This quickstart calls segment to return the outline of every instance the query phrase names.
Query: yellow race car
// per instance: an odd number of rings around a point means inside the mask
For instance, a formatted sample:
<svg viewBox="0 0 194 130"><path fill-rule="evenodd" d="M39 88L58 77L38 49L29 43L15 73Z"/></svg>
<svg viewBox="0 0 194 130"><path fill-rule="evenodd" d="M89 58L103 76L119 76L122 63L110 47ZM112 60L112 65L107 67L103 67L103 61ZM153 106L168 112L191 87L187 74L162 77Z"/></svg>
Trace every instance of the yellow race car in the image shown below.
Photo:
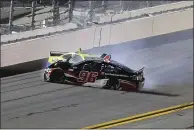
<svg viewBox="0 0 194 130"><path fill-rule="evenodd" d="M100 56L90 54L83 51L82 50L80 47L77 52L67 52L51 51L50 53L50 57L49 55L48 61L46 67L47 67L53 63L54 63L60 60L63 61L65 61L69 59L72 61L70 62L77 62L85 60L87 57L98 57ZM108 55L104 53L99 57L103 58Z"/></svg>

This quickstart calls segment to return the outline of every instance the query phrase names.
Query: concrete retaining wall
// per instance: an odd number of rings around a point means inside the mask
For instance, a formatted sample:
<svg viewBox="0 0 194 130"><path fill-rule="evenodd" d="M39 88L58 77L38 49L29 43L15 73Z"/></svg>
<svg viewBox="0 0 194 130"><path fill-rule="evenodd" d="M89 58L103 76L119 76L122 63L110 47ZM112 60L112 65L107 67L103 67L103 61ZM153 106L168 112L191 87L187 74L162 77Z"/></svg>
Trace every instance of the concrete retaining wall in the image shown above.
<svg viewBox="0 0 194 130"><path fill-rule="evenodd" d="M101 26L94 27L69 33L46 37L27 41L23 41L18 44L17 43L4 45L1 46L1 67L17 64L30 61L41 59L48 57L50 50L67 51L76 51L80 47L84 49L89 49L93 47L100 46L109 45L109 36L110 38L110 44L114 44L137 39L168 33L193 28L193 9L188 9L183 11L166 14L158 15L157 16L144 18L116 24ZM101 35L99 34L101 29Z"/></svg>
<svg viewBox="0 0 194 130"><path fill-rule="evenodd" d="M154 21L153 22L154 26L153 31L153 35L157 35L164 34L167 32L171 33L171 32L184 30L188 29L193 28L193 9L187 9L189 10L185 10L173 13L159 15L154 17Z"/></svg>
<svg viewBox="0 0 194 130"><path fill-rule="evenodd" d="M13 41L14 40L19 39L17 40L24 39L31 37L34 37L39 35L43 35L43 36L49 33L52 33L59 32L72 29L76 29L77 27L77 25L72 23L68 23L68 24L61 26L50 27L39 29L34 30L30 31L23 32L17 33L6 35L2 35L1 40L1 42Z"/></svg>

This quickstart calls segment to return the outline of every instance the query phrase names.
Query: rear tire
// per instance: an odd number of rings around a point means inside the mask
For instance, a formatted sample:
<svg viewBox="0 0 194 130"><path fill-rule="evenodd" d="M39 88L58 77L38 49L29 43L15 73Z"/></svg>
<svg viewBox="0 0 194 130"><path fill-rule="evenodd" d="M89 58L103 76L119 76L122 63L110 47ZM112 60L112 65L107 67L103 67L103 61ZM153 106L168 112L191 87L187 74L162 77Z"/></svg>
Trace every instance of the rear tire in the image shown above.
<svg viewBox="0 0 194 130"><path fill-rule="evenodd" d="M50 78L51 76L51 81L57 83L64 83L65 79L65 76L62 70L54 70L51 74Z"/></svg>
<svg viewBox="0 0 194 130"><path fill-rule="evenodd" d="M107 89L119 90L121 88L119 80L115 78L110 78L107 83L105 87L102 88Z"/></svg>

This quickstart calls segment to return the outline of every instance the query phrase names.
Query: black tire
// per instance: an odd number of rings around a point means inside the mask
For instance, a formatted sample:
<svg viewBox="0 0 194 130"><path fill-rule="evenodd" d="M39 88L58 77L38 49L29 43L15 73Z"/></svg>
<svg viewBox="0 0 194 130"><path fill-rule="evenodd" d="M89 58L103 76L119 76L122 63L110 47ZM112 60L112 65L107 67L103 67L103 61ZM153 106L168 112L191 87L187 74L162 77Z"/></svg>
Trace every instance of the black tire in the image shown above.
<svg viewBox="0 0 194 130"><path fill-rule="evenodd" d="M52 78L50 80L55 83L64 83L65 77L65 76L62 70L54 70L51 74L50 78Z"/></svg>
<svg viewBox="0 0 194 130"><path fill-rule="evenodd" d="M107 89L119 90L121 88L119 80L115 78L110 78L107 83L105 87L102 88Z"/></svg>
<svg viewBox="0 0 194 130"><path fill-rule="evenodd" d="M44 81L47 82L48 82L48 81L45 74L44 75Z"/></svg>
<svg viewBox="0 0 194 130"><path fill-rule="evenodd" d="M112 87L113 87L113 90L119 90L121 88L120 83L118 79L114 79Z"/></svg>

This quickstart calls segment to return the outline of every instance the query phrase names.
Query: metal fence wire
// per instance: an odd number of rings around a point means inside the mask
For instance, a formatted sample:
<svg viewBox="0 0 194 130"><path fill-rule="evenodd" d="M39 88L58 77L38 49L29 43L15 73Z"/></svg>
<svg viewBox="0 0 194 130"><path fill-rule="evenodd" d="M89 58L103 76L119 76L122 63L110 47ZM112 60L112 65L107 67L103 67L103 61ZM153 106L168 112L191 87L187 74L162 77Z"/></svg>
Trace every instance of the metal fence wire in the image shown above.
<svg viewBox="0 0 194 130"><path fill-rule="evenodd" d="M1 34L8 34L14 32L20 32L37 29L54 26L60 25L64 25L71 22L83 28L95 21L101 16L115 13L119 13L123 11L128 11L157 6L157 5L170 4L168 3L180 2L178 1L167 1L169 0L163 1L128 1L124 0L112 1L107 0L97 1L92 1L86 0L88 1L64 0L46 0L47 4L44 4L44 0L42 0L40 5L40 0L33 1L33 0L29 3L25 4L20 2L18 4L16 0L10 0L5 2L1 0L1 13L4 18L5 19L1 19ZM23 11L24 15L21 17ZM20 17L16 16L20 15Z"/></svg>

